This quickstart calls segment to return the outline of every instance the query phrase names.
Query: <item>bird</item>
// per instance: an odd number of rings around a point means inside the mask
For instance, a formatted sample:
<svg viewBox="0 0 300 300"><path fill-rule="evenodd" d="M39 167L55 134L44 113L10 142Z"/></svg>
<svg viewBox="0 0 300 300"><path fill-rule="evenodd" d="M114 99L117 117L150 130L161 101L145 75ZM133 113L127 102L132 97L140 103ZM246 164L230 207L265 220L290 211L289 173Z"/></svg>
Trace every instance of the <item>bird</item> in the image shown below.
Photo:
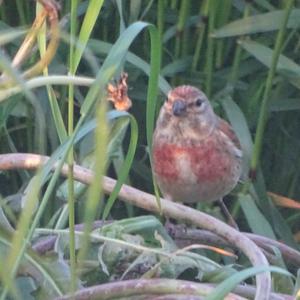
<svg viewBox="0 0 300 300"><path fill-rule="evenodd" d="M158 186L164 198L172 201L186 203L209 202L218 202L229 223L233 226L237 226L223 202L223 197L231 192L238 182L242 172L242 152L240 142L231 126L228 122L216 115L205 93L195 87L188 85L181 85L169 91L167 98L160 110L153 135L152 154L153 173Z"/></svg>

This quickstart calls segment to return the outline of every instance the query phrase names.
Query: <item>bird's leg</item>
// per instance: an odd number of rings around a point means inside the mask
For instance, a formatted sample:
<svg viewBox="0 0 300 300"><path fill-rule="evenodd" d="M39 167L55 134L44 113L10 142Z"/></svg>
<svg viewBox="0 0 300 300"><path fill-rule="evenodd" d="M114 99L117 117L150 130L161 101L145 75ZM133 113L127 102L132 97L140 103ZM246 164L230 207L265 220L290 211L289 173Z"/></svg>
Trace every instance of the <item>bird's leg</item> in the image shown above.
<svg viewBox="0 0 300 300"><path fill-rule="evenodd" d="M180 232L183 237L186 233L188 228L186 224L184 223L172 223L169 217L166 217L166 221L165 222L164 227L168 233L171 238L175 238L173 237L176 236L176 232Z"/></svg>
<svg viewBox="0 0 300 300"><path fill-rule="evenodd" d="M238 225L237 224L228 210L225 204L224 203L222 198L221 197L218 201L219 204L222 212L225 217L227 218L228 224L234 228L239 231Z"/></svg>
<svg viewBox="0 0 300 300"><path fill-rule="evenodd" d="M167 231L171 237L174 236L174 233L172 232L174 228L174 224L176 223L172 223L172 222L170 218L171 217L165 216L165 222L164 226ZM182 232L186 232L187 230L187 225L183 223L179 223L179 225L177 221L177 224ZM173 201L172 196L168 194L163 194L164 198L170 201Z"/></svg>

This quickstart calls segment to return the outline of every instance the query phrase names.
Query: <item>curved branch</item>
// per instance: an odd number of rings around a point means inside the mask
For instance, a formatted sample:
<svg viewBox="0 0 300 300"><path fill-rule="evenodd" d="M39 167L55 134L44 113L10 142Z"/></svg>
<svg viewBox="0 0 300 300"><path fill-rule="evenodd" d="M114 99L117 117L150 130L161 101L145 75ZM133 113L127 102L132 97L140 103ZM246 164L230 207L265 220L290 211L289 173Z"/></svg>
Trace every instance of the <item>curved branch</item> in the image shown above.
<svg viewBox="0 0 300 300"><path fill-rule="evenodd" d="M163 199L161 199L161 210L165 216L209 230L222 237L240 249L249 259L253 266L269 266L268 261L258 246L243 234L228 225L213 217L184 205ZM6 154L0 155L0 170L25 169L36 169L45 164L50 157L33 154ZM119 199L126 202L152 212L160 213L156 200L154 196L131 187L124 184L119 194ZM257 283L256 300L268 300L270 295L271 287L271 277L269 272L256 275ZM88 169L75 165L74 168L74 177L76 180L89 185L93 179L93 173ZM104 176L103 183L103 189L107 194L111 193L116 183L114 179ZM68 166L64 165L61 172L65 177L68 172Z"/></svg>
<svg viewBox="0 0 300 300"><path fill-rule="evenodd" d="M211 232L206 230L192 229L182 229L182 226L169 223L166 229L168 230L169 234L173 239L178 241L181 246L186 246L190 244L197 243L203 243L216 246L227 247L233 247L224 239ZM251 233L243 232L243 234L254 242L258 246L264 250L269 252L270 254L274 254L273 248L275 247L279 249L283 257L289 264L295 268L300 268L300 252L282 243L272 239L262 236Z"/></svg>
<svg viewBox="0 0 300 300"><path fill-rule="evenodd" d="M100 300L117 299L125 297L130 297L148 294L148 297L150 294L152 299L168 294L172 294L170 299L177 299L172 296L181 295L185 295L185 298L180 299L201 299L212 291L215 287L205 284L188 281L169 279L136 279L134 280L127 280L103 284L82 289L78 291L73 295L68 295L57 298L57 300L69 300L73 299L80 300L89 300L98 299ZM245 300L246 298L235 295L231 293L224 298L227 300Z"/></svg>

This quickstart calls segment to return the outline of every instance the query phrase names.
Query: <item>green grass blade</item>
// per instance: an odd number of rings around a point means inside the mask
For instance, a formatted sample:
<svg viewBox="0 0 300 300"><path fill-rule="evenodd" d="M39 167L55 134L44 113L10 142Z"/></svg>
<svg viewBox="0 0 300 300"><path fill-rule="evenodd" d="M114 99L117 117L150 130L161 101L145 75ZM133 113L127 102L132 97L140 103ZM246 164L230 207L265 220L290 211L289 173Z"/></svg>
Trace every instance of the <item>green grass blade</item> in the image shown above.
<svg viewBox="0 0 300 300"><path fill-rule="evenodd" d="M261 154L262 147L262 143L265 130L267 120L268 106L270 99L272 85L275 74L278 61L282 48L286 26L292 7L294 3L294 0L287 0L285 7L285 14L283 19L281 23L281 26L276 38L275 46L272 58L271 66L269 70L266 82L266 86L264 92L261 105L255 138L254 144L253 153L250 166L251 170L250 171L255 174Z"/></svg>
<svg viewBox="0 0 300 300"><path fill-rule="evenodd" d="M99 91L104 92L105 87L107 83L112 77L115 73L120 67L127 52L129 47L138 34L146 27L151 26L147 23L143 22L136 22L129 26L122 34L113 46L96 77L95 82L92 86L87 95L84 103L81 108L81 113L84 115L90 112L94 104L94 100L97 100L99 97Z"/></svg>
<svg viewBox="0 0 300 300"><path fill-rule="evenodd" d="M46 265L47 263L43 260L46 258L38 256L32 249L27 249L24 254L24 258L22 261L23 271L25 274L28 269L29 274L33 276L41 289L45 289L45 293L52 294L55 296L60 296L67 292L68 292L67 285L62 284L62 279L57 273L53 273L50 268L47 268ZM0 230L0 248L7 247L12 248L11 233L6 232L2 227ZM70 280L70 275L65 273L63 280L66 281Z"/></svg>
<svg viewBox="0 0 300 300"><path fill-rule="evenodd" d="M161 59L160 38L158 30L152 24L149 28L151 43L151 55L150 59L151 71L149 79L147 94L146 120L146 133L148 146L151 154L152 152L152 136L154 128L155 117L156 107L158 88L158 80L159 76Z"/></svg>
<svg viewBox="0 0 300 300"><path fill-rule="evenodd" d="M158 82L160 69L161 59L161 46L160 48L161 42L159 32L155 26L150 26L149 29L151 41L151 55L150 59L151 61L151 69L148 86L147 94L146 117L146 134L149 152L150 152L150 162L152 167L152 134L153 136L155 117L157 100L158 86ZM153 178L154 189L158 206L161 209L160 199L157 184Z"/></svg>
<svg viewBox="0 0 300 300"><path fill-rule="evenodd" d="M30 187L27 192L26 196L27 202L26 200L15 232L12 237L11 246L11 250L5 262L5 269L12 270L14 267L15 262L20 253L21 248L25 237L27 235L31 220L38 202L39 197L38 197L40 181L40 176L35 176L31 181ZM5 299L6 290L10 290L10 287L14 285L14 274L9 272L6 276L7 280L5 282L4 289L1 295L1 299Z"/></svg>
<svg viewBox="0 0 300 300"><path fill-rule="evenodd" d="M138 135L138 128L137 123L133 116L129 115L130 117L131 135L130 142L127 153L125 158L124 163L120 171L119 170L119 175L118 180L113 190L108 199L103 213L103 217L101 217L105 220L108 216L121 188L127 177L132 164L135 153L137 143Z"/></svg>
<svg viewBox="0 0 300 300"><path fill-rule="evenodd" d="M241 282L247 279L248 278L260 273L267 272L274 272L286 275L287 276L291 276L291 274L287 271L283 269L278 267L268 266L269 267L263 266L265 267L253 267L239 272L231 276L216 287L213 292L208 295L205 299L206 300L217 300L224 299L227 294L231 291Z"/></svg>
<svg viewBox="0 0 300 300"><path fill-rule="evenodd" d="M126 56L126 61L128 62L139 69L147 75L150 76L151 67L150 66L147 62L139 57L133 53L129 51ZM94 52L92 53L106 54L110 51L113 45L109 43L102 41L95 40L91 39L89 42L88 47ZM165 94L169 93L168 92L171 88L169 84L165 79L163 76L159 76L158 85L159 89Z"/></svg>
<svg viewBox="0 0 300 300"><path fill-rule="evenodd" d="M67 178L67 182L68 194L67 198L69 218L68 217L69 225L69 247L70 265L71 275L70 292L74 294L76 287L76 280L77 276L76 267L76 260L75 237L75 202L74 179L73 171L74 161L74 148L73 144L70 148L68 155L68 168L69 170ZM76 59L74 51L75 51L72 41L76 34L77 28L77 18L78 0L71 0L71 14L70 35L69 58L69 74L74 75L77 67L74 60ZM68 91L68 122L67 126L68 136L72 136L74 129L74 86L71 84L69 84ZM79 63L81 57L80 55L78 62ZM94 24L93 23L91 27L92 29ZM77 49L83 49L78 47ZM85 44L82 46L85 47Z"/></svg>
<svg viewBox="0 0 300 300"><path fill-rule="evenodd" d="M251 232L255 233L256 234L268 237L272 239L276 240L276 237L269 223L265 217L258 209L254 201L250 195L239 194L238 199L249 226L251 228Z"/></svg>
<svg viewBox="0 0 300 300"><path fill-rule="evenodd" d="M46 86L48 97L49 102L51 109L52 115L57 133L60 141L61 142L65 141L67 137L67 134L63 119L58 103L55 93L51 85L47 84ZM46 34L46 27L44 23L44 26L39 30L37 38L38 38L38 44L41 58L45 54L46 50L46 45L47 41ZM41 4L37 3L37 14L39 13L42 8ZM48 74L48 68L47 65L43 71L43 73L46 77Z"/></svg>
<svg viewBox="0 0 300 300"><path fill-rule="evenodd" d="M75 72L78 66L85 48L88 41L90 37L92 31L95 25L95 23L102 7L104 0L90 0L89 3L86 14L85 14L82 26L80 30L79 37L79 39L80 47L77 47L74 54L74 58L73 71Z"/></svg>
<svg viewBox="0 0 300 300"><path fill-rule="evenodd" d="M224 26L213 32L212 37L217 38L231 37L235 36L251 34L270 31L279 30L281 26L285 13L283 9L266 13L250 16L244 19L236 20ZM293 9L289 17L286 28L298 28L300 24L300 9Z"/></svg>
<svg viewBox="0 0 300 300"><path fill-rule="evenodd" d="M4 46L5 44L9 43L18 38L24 36L27 32L27 30L25 29L11 29L7 30L1 30L0 33L0 46Z"/></svg>
<svg viewBox="0 0 300 300"><path fill-rule="evenodd" d="M88 196L87 201L85 205L84 220L84 234L82 238L82 247L78 255L78 260L80 264L85 258L87 251L89 247L89 235L92 229L93 222L96 216L97 211L102 194L102 179L105 173L106 166L107 162L107 152L108 132L108 128L105 114L107 105L106 99L102 99L100 103L97 108L96 116L97 126L95 132L95 161L93 169L94 173L94 177L92 182L88 190Z"/></svg>
<svg viewBox="0 0 300 300"><path fill-rule="evenodd" d="M285 56L286 55L281 54L278 59L278 62L276 68L276 72L285 77L292 83L295 87L300 88L300 66L292 60ZM270 48L257 42L249 40L244 40L239 42L242 47L264 65L269 68L271 68L272 60L272 56L274 51Z"/></svg>

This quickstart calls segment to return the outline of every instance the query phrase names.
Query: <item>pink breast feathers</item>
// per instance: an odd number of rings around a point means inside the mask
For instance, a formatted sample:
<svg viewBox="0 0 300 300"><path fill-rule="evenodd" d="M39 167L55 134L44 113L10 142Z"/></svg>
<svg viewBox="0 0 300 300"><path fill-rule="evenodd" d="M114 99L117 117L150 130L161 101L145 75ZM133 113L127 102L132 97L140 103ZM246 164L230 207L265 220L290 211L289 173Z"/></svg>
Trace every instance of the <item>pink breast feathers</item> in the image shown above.
<svg viewBox="0 0 300 300"><path fill-rule="evenodd" d="M155 147L154 146L153 153L154 167L154 171L158 176L163 178L166 180L174 180L178 179L179 175L176 165L176 158L178 149L177 148L174 144L162 144Z"/></svg>
<svg viewBox="0 0 300 300"><path fill-rule="evenodd" d="M228 176L231 169L230 159L230 155L225 149L221 149L217 147L214 140L209 140L201 145L187 149L188 153L189 153L188 158L189 157L193 172L196 176L199 183L207 181L211 182L218 181L222 178Z"/></svg>
<svg viewBox="0 0 300 300"><path fill-rule="evenodd" d="M229 153L224 149L217 148L214 140L210 140L198 146L183 147L185 146L177 146L173 144L165 144L154 147L153 155L154 165L154 171L157 175L165 180L174 180L179 179L180 175L177 160L184 154L190 166L191 171L196 176L199 183L207 181L213 182L214 180L218 181L220 178L228 176L231 169Z"/></svg>

